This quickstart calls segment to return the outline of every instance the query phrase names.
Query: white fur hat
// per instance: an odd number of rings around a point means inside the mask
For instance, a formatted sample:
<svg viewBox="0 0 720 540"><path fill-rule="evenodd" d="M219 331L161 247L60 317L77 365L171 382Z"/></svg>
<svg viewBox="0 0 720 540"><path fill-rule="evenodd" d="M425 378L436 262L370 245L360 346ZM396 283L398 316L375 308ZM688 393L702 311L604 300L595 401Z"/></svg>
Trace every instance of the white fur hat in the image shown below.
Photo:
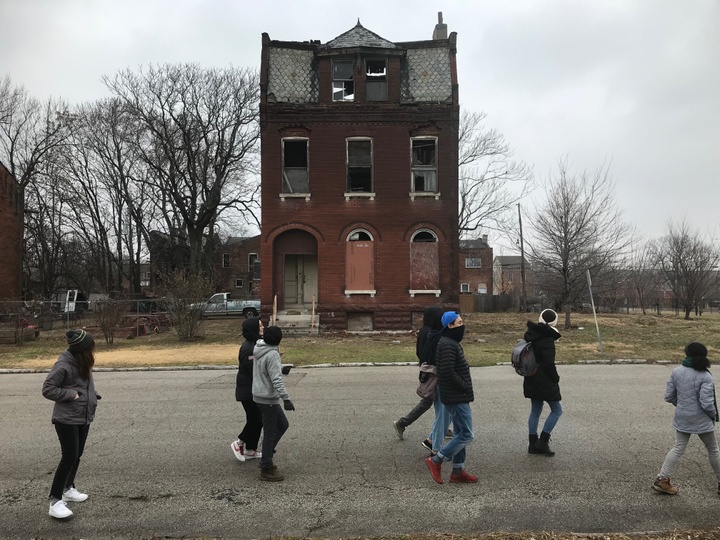
<svg viewBox="0 0 720 540"><path fill-rule="evenodd" d="M551 309L544 309L540 314L538 322L541 323L546 324L552 327L556 326L558 319L557 313Z"/></svg>

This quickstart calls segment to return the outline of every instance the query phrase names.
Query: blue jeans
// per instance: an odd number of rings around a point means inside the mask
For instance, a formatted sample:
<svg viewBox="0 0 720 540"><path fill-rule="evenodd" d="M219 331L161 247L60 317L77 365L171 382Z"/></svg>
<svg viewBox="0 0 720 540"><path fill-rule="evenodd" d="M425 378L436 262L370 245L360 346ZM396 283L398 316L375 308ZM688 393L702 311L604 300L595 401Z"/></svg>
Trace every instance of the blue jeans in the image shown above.
<svg viewBox="0 0 720 540"><path fill-rule="evenodd" d="M437 455L444 461L453 461L453 468L464 468L466 453L466 446L475 439L472 424L472 415L469 403L459 403L457 404L445 404L444 406L453 424L453 438L444 446L440 450Z"/></svg>
<svg viewBox="0 0 720 540"><path fill-rule="evenodd" d="M429 437L432 443L432 448L436 453L443 445L446 433L451 420L448 412L445 406L440 399L440 389L438 385L436 388L434 403L435 418L433 422Z"/></svg>
<svg viewBox="0 0 720 540"><path fill-rule="evenodd" d="M543 400L533 398L531 401L531 410L528 422L528 433L531 435L536 435L538 428L540 416L542 412L544 404ZM550 409L550 413L546 419L543 428L543 432L551 433L563 412L561 401L548 402Z"/></svg>

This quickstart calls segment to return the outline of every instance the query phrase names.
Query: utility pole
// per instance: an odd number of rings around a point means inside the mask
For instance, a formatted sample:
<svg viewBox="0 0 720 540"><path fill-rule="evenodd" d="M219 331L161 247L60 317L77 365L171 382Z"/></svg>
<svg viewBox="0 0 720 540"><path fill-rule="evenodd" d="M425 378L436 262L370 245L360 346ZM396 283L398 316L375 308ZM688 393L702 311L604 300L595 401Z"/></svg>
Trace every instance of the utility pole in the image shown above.
<svg viewBox="0 0 720 540"><path fill-rule="evenodd" d="M521 213L520 204L521 203L517 203L518 209L519 226L520 234L520 241L521 263L521 282L522 286L521 301L521 310L525 313L527 309L526 288L525 263L523 234Z"/></svg>

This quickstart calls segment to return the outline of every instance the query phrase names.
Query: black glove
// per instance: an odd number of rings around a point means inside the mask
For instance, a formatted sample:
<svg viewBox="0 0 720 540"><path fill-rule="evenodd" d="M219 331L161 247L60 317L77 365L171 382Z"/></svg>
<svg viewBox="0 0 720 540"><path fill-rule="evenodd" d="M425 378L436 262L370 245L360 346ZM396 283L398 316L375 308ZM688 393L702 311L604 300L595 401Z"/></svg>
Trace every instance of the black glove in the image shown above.
<svg viewBox="0 0 720 540"><path fill-rule="evenodd" d="M283 375L285 375L289 374L290 371L293 366L290 364L286 365L282 365L281 367L281 371Z"/></svg>
<svg viewBox="0 0 720 540"><path fill-rule="evenodd" d="M287 399L285 400L284 401L284 410L289 411L294 411L295 409L295 407L292 402L288 399Z"/></svg>

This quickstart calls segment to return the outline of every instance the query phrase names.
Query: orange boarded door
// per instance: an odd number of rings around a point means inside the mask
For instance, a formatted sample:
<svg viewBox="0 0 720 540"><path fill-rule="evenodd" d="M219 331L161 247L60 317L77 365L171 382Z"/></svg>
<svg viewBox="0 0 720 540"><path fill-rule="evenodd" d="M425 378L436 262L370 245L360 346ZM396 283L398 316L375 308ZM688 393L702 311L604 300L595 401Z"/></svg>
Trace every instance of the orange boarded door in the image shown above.
<svg viewBox="0 0 720 540"><path fill-rule="evenodd" d="M350 241L346 243L346 290L374 290L374 264L373 243L370 241Z"/></svg>

